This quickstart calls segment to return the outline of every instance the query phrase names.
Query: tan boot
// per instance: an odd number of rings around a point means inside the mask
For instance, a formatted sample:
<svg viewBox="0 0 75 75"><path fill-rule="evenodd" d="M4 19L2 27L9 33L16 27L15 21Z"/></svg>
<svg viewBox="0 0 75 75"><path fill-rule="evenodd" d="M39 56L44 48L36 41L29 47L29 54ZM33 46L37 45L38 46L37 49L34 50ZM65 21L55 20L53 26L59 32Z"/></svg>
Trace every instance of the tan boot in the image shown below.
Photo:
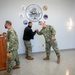
<svg viewBox="0 0 75 75"><path fill-rule="evenodd" d="M57 58L57 63L60 63L60 57Z"/></svg>
<svg viewBox="0 0 75 75"><path fill-rule="evenodd" d="M29 56L25 56L26 60L28 57Z"/></svg>
<svg viewBox="0 0 75 75"><path fill-rule="evenodd" d="M49 56L48 56L43 59L44 60L50 60Z"/></svg>
<svg viewBox="0 0 75 75"><path fill-rule="evenodd" d="M7 72L2 73L4 74L0 74L3 75L11 75L11 73Z"/></svg>
<svg viewBox="0 0 75 75"><path fill-rule="evenodd" d="M25 58L27 59L28 58L28 54L26 54Z"/></svg>
<svg viewBox="0 0 75 75"><path fill-rule="evenodd" d="M35 59L30 56L29 57L28 55L27 60L33 60Z"/></svg>
<svg viewBox="0 0 75 75"><path fill-rule="evenodd" d="M19 69L21 67L19 65L15 65L14 67L13 65L13 69Z"/></svg>

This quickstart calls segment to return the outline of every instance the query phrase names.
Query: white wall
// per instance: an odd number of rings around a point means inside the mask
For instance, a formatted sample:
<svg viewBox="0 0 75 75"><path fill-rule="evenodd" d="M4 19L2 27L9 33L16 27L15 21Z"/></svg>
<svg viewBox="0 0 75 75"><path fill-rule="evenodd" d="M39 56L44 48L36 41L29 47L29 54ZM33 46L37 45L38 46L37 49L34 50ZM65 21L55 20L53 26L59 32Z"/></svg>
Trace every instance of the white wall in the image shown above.
<svg viewBox="0 0 75 75"><path fill-rule="evenodd" d="M66 23L70 17L73 19L74 24L75 26L75 14L74 16L75 12L74 8L75 6L75 1L73 0L0 0L0 33L1 33L5 31L6 31L4 27L4 24L6 20L8 20L12 21L13 25L13 27L16 31L18 35L19 41L19 54L24 53L25 48L23 42L22 38L23 36L23 31L26 26L23 24L23 20L29 20L26 17L26 16L22 19L21 19L18 17L19 13L26 13L20 9L21 4L22 5L26 5L24 6L26 7L31 4L36 4L40 6L41 8L45 5L49 6L48 7L48 10L47 11L43 11L43 14L48 14L49 18L46 21L47 25L48 24L54 25L53 26L56 30L57 31L56 38L58 42L59 48L60 50L64 49L68 49L75 48L75 28L74 28L71 30L68 29L66 25ZM45 44L44 37L42 36L36 35L34 40L32 40L33 50L33 52L36 52L45 51L45 46L44 42ZM33 30L36 30L34 29L39 28L40 30L40 25L39 27L38 22L33 22ZM43 18L40 20L44 20Z"/></svg>

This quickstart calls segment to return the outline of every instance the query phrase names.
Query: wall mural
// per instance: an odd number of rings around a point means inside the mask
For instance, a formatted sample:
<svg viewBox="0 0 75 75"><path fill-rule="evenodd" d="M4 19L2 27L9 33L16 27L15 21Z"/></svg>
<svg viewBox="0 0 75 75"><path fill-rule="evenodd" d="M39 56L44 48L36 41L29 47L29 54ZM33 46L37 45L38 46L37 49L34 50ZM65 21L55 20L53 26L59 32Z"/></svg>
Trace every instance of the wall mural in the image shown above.
<svg viewBox="0 0 75 75"><path fill-rule="evenodd" d="M19 18L22 18L20 19L24 18L25 14L23 13L19 13Z"/></svg>
<svg viewBox="0 0 75 75"><path fill-rule="evenodd" d="M25 5L21 5L20 8L21 10L25 10Z"/></svg>
<svg viewBox="0 0 75 75"><path fill-rule="evenodd" d="M26 9L26 15L29 20L33 22L35 22L41 19L42 17L42 10L39 6L35 4L33 4L29 5Z"/></svg>
<svg viewBox="0 0 75 75"><path fill-rule="evenodd" d="M46 14L42 17L46 20L48 19L48 15Z"/></svg>
<svg viewBox="0 0 75 75"><path fill-rule="evenodd" d="M43 10L45 11L49 8L46 6L47 5L43 6Z"/></svg>
<svg viewBox="0 0 75 75"><path fill-rule="evenodd" d="M27 25L28 23L27 19L26 21L25 19L23 22L24 25Z"/></svg>
<svg viewBox="0 0 75 75"><path fill-rule="evenodd" d="M29 21L25 20L22 22L24 23L22 24L27 25L28 21L36 22L41 20L40 19L42 18L42 15L44 20L47 20L48 19L48 15L46 14L43 15L43 13L44 10L45 11L49 8L45 5L46 6L43 6L43 11L42 10L41 7L35 4L30 4L29 6L25 7L25 5L21 5L20 8L21 9L23 13L19 13L19 18L21 18L21 19L25 17L26 16L28 20Z"/></svg>

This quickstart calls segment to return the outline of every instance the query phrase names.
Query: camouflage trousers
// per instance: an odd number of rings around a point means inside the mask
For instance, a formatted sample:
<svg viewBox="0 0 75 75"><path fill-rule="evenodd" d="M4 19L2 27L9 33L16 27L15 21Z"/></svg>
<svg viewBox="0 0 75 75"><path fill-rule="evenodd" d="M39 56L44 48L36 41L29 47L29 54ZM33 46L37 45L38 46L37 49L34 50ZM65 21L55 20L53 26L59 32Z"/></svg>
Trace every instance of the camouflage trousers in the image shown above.
<svg viewBox="0 0 75 75"><path fill-rule="evenodd" d="M24 44L26 49L25 52L25 53L27 56L31 56L32 52L32 50L31 41L28 41L24 40Z"/></svg>
<svg viewBox="0 0 75 75"><path fill-rule="evenodd" d="M46 44L46 55L49 56L50 56L51 50L51 46L55 52L57 57L60 57L60 53L58 49L58 45L56 39L55 40L48 42L44 43Z"/></svg>
<svg viewBox="0 0 75 75"><path fill-rule="evenodd" d="M18 54L17 50L14 50L10 52L12 52L12 59L11 60L7 60L7 72L11 72L14 65L14 60L16 65L20 65L19 57Z"/></svg>

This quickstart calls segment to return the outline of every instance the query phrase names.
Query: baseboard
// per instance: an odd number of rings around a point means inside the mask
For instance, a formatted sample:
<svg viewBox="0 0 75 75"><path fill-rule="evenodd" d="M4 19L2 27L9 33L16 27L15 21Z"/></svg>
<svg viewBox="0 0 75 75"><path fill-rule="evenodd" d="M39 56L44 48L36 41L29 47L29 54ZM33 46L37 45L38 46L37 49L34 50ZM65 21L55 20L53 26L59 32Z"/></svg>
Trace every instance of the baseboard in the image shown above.
<svg viewBox="0 0 75 75"><path fill-rule="evenodd" d="M60 49L60 51L70 51L75 50L75 48L70 48L72 49ZM34 52L31 54L38 53L44 53L46 51L43 51L39 52ZM18 55L24 54L26 53L22 53ZM54 52L54 50L52 50L50 51Z"/></svg>

